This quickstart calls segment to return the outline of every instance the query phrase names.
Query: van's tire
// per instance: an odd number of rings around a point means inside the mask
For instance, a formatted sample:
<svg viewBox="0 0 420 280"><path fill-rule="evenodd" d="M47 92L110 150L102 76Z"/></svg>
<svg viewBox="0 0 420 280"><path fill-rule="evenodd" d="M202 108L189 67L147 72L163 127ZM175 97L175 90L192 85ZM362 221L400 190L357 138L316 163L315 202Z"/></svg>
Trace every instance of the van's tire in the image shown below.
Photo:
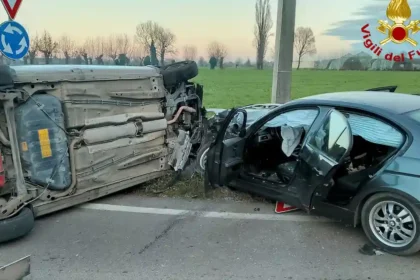
<svg viewBox="0 0 420 280"><path fill-rule="evenodd" d="M12 240L17 239L26 235L33 229L35 220L33 211L29 207L25 207L16 215L8 219L0 221L0 243L7 242Z"/></svg>
<svg viewBox="0 0 420 280"><path fill-rule="evenodd" d="M182 82L184 82L197 76L198 74L198 67L195 61L183 61L181 62L177 62L166 66L162 68L161 73L163 77L165 87L168 88L173 87Z"/></svg>

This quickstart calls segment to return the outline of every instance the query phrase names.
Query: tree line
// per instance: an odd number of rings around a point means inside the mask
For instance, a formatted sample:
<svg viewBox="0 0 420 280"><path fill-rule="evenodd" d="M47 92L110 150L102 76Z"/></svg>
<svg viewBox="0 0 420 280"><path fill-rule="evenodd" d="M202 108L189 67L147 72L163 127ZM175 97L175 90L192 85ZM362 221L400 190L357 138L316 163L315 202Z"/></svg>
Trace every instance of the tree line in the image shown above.
<svg viewBox="0 0 420 280"><path fill-rule="evenodd" d="M50 64L53 57L63 57L66 64L105 64L106 60L116 65L128 65L135 60L137 65L157 65L164 66L167 62L168 55L182 55L184 60L197 61L198 48L191 44L183 46L180 51L176 47L176 35L169 29L164 27L153 21L147 21L136 26L135 34L131 36L125 33L117 34L112 34L106 37L89 37L83 42L79 44L66 34L56 39L46 30L39 34L32 34L29 52L24 58L24 64L34 64L37 57L43 57L45 64ZM263 69L265 59L269 45L269 38L274 35L271 32L273 25L270 0L256 0L255 7L254 43L256 51L256 69ZM302 59L306 55L316 54L315 37L310 27L300 27L295 30L294 48L298 58L298 70ZM225 59L229 53L226 45L221 42L214 41L207 44L207 58L199 57L198 62L200 66L208 65L211 69L224 68ZM246 66L252 66L249 59L243 64L238 58L235 64L237 68L239 64Z"/></svg>
<svg viewBox="0 0 420 280"><path fill-rule="evenodd" d="M169 29L162 27L157 22L149 21L137 25L135 35L131 36L125 33L117 34L112 34L106 37L89 37L81 44L77 44L77 42L67 35L63 35L58 38L54 38L46 29L40 34L31 35L29 52L24 58L24 64L35 64L36 57L42 57L45 64L50 64L54 56L64 58L65 64L104 64L105 60L109 60L116 65L128 65L132 60L136 60L139 65L157 65L164 66L168 55L171 54L180 54L175 46L176 40L176 35ZM213 69L217 65L222 69L224 59L228 53L225 45L216 41L212 41L208 46L209 58L207 62L203 57L198 58L201 64L209 64ZM197 60L197 47L193 45L185 45L181 50L184 59L193 61Z"/></svg>

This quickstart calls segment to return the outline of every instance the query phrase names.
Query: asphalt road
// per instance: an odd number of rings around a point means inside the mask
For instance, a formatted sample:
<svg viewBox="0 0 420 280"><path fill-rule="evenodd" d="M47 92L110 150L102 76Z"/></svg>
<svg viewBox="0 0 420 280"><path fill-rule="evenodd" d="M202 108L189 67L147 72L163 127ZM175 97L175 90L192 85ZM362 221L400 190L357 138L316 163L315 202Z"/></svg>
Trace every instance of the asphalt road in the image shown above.
<svg viewBox="0 0 420 280"><path fill-rule="evenodd" d="M349 227L339 223L307 216L300 212L273 214L273 205L249 203L173 200L144 198L122 195L112 197L45 217L37 221L36 227L30 235L20 240L0 246L0 266L27 255L31 255L31 279L79 279L100 280L113 279L271 279L417 279L420 265L420 255L403 258L385 254L371 256L360 254L358 250L366 241L362 230ZM159 214L152 214L149 207L160 208Z"/></svg>

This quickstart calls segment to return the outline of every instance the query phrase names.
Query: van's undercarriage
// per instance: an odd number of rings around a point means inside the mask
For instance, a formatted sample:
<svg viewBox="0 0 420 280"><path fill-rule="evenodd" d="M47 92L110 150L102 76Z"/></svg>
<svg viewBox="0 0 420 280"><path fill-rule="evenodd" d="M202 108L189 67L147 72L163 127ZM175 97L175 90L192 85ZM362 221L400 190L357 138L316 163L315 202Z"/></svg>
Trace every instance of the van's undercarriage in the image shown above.
<svg viewBox="0 0 420 280"><path fill-rule="evenodd" d="M0 111L0 141L1 145L0 188L0 222L12 218L27 206L33 209L34 216L39 216L109 194L161 176L169 169L183 170L191 153L200 145L203 128L203 86L187 81L197 75L197 65L183 62L172 68L159 69L152 67L107 67L53 66L4 68L0 69L0 100L2 104Z"/></svg>

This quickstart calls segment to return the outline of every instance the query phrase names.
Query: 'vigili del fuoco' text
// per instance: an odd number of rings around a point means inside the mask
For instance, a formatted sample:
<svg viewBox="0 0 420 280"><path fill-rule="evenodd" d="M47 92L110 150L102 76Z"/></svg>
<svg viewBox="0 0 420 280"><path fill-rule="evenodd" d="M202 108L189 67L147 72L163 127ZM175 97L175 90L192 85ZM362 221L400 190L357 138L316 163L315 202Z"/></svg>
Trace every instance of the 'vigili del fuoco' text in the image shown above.
<svg viewBox="0 0 420 280"><path fill-rule="evenodd" d="M368 30L369 24L365 24L361 29L361 33L362 31L364 41L363 43L366 48L379 57L381 54L383 50L380 46L372 41L370 37L371 37L371 32ZM394 54L393 52L386 53L384 57L387 61L403 62L407 59L411 60L418 56L420 57L420 49L416 50L411 50L406 54L402 53L398 54Z"/></svg>

